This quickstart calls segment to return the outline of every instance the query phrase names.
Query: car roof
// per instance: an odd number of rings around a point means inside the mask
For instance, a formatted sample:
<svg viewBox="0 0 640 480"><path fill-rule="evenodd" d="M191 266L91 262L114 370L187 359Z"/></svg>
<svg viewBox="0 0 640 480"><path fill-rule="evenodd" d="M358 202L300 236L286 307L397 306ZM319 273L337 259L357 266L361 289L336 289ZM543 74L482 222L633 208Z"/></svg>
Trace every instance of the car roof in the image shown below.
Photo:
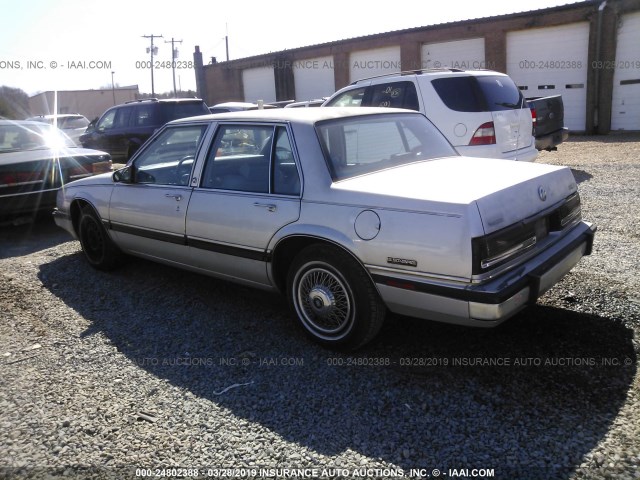
<svg viewBox="0 0 640 480"><path fill-rule="evenodd" d="M349 86L357 85L361 82L369 81L373 79L414 76L416 77L420 76L443 77L468 76L507 76L505 73L489 70L466 70L451 68L435 68L431 69L404 71L384 74L368 77L358 79L352 82Z"/></svg>
<svg viewBox="0 0 640 480"><path fill-rule="evenodd" d="M75 113L71 114L46 114L36 115L28 118L27 120L44 119L60 118L77 117L84 117L83 115Z"/></svg>
<svg viewBox="0 0 640 480"><path fill-rule="evenodd" d="M405 109L377 107L322 107L320 108L298 108L238 111L234 112L220 113L180 119L175 120L169 123L174 124L187 123L195 121L247 121L270 122L292 122L313 124L319 121L343 118L379 114L387 115L400 113L410 115L422 115L421 113Z"/></svg>
<svg viewBox="0 0 640 480"><path fill-rule="evenodd" d="M160 98L162 99L154 98L149 98L145 99L140 99L128 101L124 103L115 106L115 107L135 105L138 104L149 104L172 103L201 103L204 101L199 98Z"/></svg>

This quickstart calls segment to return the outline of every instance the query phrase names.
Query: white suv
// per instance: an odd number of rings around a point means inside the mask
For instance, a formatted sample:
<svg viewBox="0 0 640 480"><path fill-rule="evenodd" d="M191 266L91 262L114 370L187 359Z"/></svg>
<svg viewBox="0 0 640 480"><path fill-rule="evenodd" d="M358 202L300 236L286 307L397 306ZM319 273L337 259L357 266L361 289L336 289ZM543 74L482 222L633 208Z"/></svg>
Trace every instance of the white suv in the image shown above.
<svg viewBox="0 0 640 480"><path fill-rule="evenodd" d="M412 109L424 113L440 130L461 155L524 161L533 161L537 155L533 133L531 112L522 94L508 75L492 71L467 71L455 69L415 71L385 75L359 80L333 94L322 107L356 106L391 107Z"/></svg>

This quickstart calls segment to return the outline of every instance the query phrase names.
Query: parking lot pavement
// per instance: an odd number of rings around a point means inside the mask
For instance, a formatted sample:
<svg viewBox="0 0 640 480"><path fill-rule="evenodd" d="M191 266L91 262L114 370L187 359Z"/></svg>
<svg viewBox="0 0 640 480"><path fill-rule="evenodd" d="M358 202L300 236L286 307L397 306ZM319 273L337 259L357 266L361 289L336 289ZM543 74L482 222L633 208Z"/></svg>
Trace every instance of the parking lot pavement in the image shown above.
<svg viewBox="0 0 640 480"><path fill-rule="evenodd" d="M378 339L353 355L336 354L312 344L295 327L283 298L137 259L110 274L93 271L82 258L78 243L46 221L32 226L9 227L0 232L0 449L0 476L128 477L188 469L200 476L244 473L262 478L283 476L293 469L307 469L295 478L369 477L378 478L454 476L474 472L482 478L562 479L638 478L640 470L640 377L637 366L640 349L640 216L640 135L574 138L555 152L543 152L538 161L571 166L579 183L585 219L599 226L593 253L532 307L495 330L478 330L391 316Z"/></svg>

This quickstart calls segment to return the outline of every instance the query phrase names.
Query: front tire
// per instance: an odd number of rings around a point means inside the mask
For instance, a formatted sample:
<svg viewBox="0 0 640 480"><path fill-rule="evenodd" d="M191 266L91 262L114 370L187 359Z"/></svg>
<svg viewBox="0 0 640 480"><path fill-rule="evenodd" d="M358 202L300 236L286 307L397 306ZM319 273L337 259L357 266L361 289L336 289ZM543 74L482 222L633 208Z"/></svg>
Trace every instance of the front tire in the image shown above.
<svg viewBox="0 0 640 480"><path fill-rule="evenodd" d="M79 225L79 237L83 252L90 265L99 270L109 271L115 268L120 262L122 254L118 248L113 242L102 224L101 220L91 207L86 206L82 210Z"/></svg>
<svg viewBox="0 0 640 480"><path fill-rule="evenodd" d="M352 350L362 346L374 338L382 326L387 311L372 282L360 264L352 257L338 248L326 245L313 245L306 248L295 257L288 274L287 289L289 302L301 326L316 342L333 349Z"/></svg>

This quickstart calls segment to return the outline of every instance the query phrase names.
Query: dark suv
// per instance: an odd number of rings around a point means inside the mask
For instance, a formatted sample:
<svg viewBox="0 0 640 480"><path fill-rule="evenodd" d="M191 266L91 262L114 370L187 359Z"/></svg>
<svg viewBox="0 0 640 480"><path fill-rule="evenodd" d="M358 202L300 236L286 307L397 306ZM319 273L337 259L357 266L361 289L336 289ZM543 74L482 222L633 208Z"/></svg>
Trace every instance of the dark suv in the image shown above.
<svg viewBox="0 0 640 480"><path fill-rule="evenodd" d="M180 118L209 114L208 106L200 99L148 99L129 102L109 108L95 124L88 127L86 132L80 137L80 141L84 147L97 149L109 152L115 162L128 160L139 147L158 129L169 121Z"/></svg>

